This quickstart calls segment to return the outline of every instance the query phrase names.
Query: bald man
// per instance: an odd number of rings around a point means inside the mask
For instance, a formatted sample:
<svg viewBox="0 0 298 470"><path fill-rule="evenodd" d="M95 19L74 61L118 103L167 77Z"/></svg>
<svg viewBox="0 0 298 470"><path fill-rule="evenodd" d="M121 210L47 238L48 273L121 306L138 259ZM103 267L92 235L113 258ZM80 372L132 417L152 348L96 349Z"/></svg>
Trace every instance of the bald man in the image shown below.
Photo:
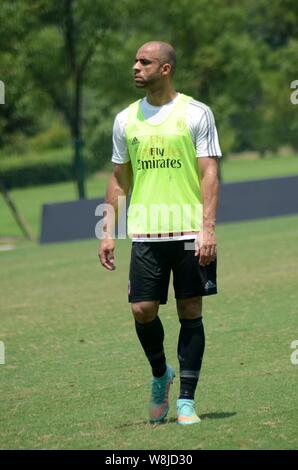
<svg viewBox="0 0 298 470"><path fill-rule="evenodd" d="M106 202L112 206L115 211L108 211L99 250L99 256L102 266L111 271L115 269L114 213L118 214L120 196L125 197L131 192L127 223L128 233L132 241L128 296L134 318L136 333L152 370L151 398L149 406L149 417L151 424L164 422L169 410L169 390L175 376L174 368L167 363L164 348L164 329L159 315L160 305L167 303L169 280L172 272L176 304L180 327L177 351L179 364L180 392L176 404L177 422L183 426L200 423L195 404L195 394L199 378L205 346L205 338L202 317L202 297L217 293L216 280L216 246L215 225L218 202L218 160L221 155L213 114L208 106L175 90L173 79L176 66L176 56L174 48L170 44L160 41L151 41L141 46L137 52L133 69L136 88L145 90L146 96L130 105L116 116L113 129L113 157L114 169L107 188Z"/></svg>

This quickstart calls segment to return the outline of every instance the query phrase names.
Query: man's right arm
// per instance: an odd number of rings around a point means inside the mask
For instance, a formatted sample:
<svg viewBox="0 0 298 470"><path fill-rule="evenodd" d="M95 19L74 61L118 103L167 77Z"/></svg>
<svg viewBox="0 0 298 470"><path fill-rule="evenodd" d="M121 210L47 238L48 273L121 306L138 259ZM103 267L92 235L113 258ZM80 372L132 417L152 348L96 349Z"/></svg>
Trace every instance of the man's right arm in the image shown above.
<svg viewBox="0 0 298 470"><path fill-rule="evenodd" d="M119 207L119 198L128 197L132 182L132 170L130 161L122 164L114 164L114 170L110 178L107 189L105 202L110 205L113 210L107 212L105 218L105 223L103 229L102 238L99 247L98 255L102 266L109 270L114 270L115 266L114 257L115 241L113 237L115 226L118 220L118 215L121 211L121 207Z"/></svg>

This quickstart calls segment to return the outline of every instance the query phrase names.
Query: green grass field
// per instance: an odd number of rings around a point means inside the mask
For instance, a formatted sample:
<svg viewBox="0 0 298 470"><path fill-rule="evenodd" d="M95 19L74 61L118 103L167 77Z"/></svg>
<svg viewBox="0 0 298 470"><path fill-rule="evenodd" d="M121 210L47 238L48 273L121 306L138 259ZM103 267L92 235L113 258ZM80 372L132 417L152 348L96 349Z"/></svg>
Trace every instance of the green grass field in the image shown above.
<svg viewBox="0 0 298 470"><path fill-rule="evenodd" d="M288 176L294 175L298 175L298 156L296 155L288 156L278 156L266 157L262 159L239 158L229 159L223 159L222 166L222 178L224 182L231 182L248 180L263 179Z"/></svg>
<svg viewBox="0 0 298 470"><path fill-rule="evenodd" d="M198 408L202 421L198 426L180 427L175 424L175 403L179 386L176 378L171 392L169 419L165 425L152 427L147 422L147 404L150 392L150 371L136 336L126 297L130 243L119 240L116 253L117 270L111 273L103 270L97 259L97 240L40 246L34 243L22 243L14 251L0 252L0 273L1 307L0 340L5 343L6 363L0 366L1 393L0 410L0 449L184 449L298 449L297 423L298 419L297 386L298 366L291 364L291 341L298 339L297 316L298 215L253 222L219 225L218 230L219 254L219 295L206 299L204 309L206 352L197 396ZM166 333L167 360L177 369L176 348L179 327L171 287L169 303L159 311Z"/></svg>

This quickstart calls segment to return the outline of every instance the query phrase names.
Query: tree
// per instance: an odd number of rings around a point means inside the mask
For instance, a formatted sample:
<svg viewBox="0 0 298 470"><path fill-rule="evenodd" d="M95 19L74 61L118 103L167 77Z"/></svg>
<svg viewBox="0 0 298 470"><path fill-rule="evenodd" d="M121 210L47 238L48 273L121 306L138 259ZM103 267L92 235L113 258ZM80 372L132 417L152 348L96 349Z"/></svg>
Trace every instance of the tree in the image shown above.
<svg viewBox="0 0 298 470"><path fill-rule="evenodd" d="M264 153L267 149L276 150L281 144L290 143L297 148L297 108L290 101L290 83L297 79L296 64L298 32L298 4L296 0L196 0L164 0L157 5L154 0L147 0L140 11L140 0L60 0L35 0L31 3L20 0L2 0L0 12L0 38L2 49L0 68L0 79L9 81L7 88L7 105L0 110L0 147L8 141L26 143L28 136L38 134L42 123L54 119L57 112L63 117L73 143L77 183L80 197L84 196L83 171L81 167L80 150L83 139L88 141L84 147L85 157L92 153L97 155L96 169L106 159L110 158L112 120L116 113L133 99L140 96L131 82L131 67L136 49L145 41L156 39L172 42L177 52L178 62L176 81L177 89L189 94L211 106L214 112L224 153L253 149Z"/></svg>
<svg viewBox="0 0 298 470"><path fill-rule="evenodd" d="M34 83L50 97L54 106L63 116L69 128L74 148L74 165L79 197L85 198L83 159L81 155L82 141L82 114L83 92L87 69L91 59L95 53L99 44L103 42L110 31L118 28L123 20L123 11L119 10L122 2L116 1L111 3L107 0L63 0L59 2L53 2L49 0L37 0L31 4L27 5L24 12L27 32L25 39L25 44L27 52L26 62Z"/></svg>
<svg viewBox="0 0 298 470"><path fill-rule="evenodd" d="M15 150L22 154L26 143L26 138L39 130L37 111L39 107L39 99L28 78L28 74L25 67L25 57L24 50L21 46L25 31L22 16L22 8L18 1L2 1L0 11L0 42L1 46L0 79L5 83L5 104L0 106L0 148L5 146L7 152L12 143Z"/></svg>

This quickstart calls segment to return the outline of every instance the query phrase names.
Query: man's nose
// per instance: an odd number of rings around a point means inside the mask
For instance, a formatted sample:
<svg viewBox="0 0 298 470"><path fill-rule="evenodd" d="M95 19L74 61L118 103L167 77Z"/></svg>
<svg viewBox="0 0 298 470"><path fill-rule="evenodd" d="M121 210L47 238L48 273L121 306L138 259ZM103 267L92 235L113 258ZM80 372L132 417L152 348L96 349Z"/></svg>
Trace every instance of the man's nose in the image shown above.
<svg viewBox="0 0 298 470"><path fill-rule="evenodd" d="M133 67L132 67L135 72L140 71L140 62L138 61L134 63Z"/></svg>

